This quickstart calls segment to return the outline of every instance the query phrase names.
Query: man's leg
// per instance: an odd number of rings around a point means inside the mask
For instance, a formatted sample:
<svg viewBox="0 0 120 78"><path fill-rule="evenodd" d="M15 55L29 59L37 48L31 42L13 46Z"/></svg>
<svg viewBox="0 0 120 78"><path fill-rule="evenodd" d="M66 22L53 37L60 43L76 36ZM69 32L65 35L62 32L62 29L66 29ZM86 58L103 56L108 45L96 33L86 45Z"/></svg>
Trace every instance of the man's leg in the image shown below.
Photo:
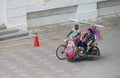
<svg viewBox="0 0 120 78"><path fill-rule="evenodd" d="M80 44L83 42L77 42L75 46L76 46L75 50L76 50L77 53L78 51L78 47L82 45Z"/></svg>
<svg viewBox="0 0 120 78"><path fill-rule="evenodd" d="M84 49L84 47L81 47L81 49L80 53L83 53Z"/></svg>
<svg viewBox="0 0 120 78"><path fill-rule="evenodd" d="M77 52L78 52L78 48L77 45L75 49L76 51Z"/></svg>
<svg viewBox="0 0 120 78"><path fill-rule="evenodd" d="M82 49L81 47L81 52L79 53L83 53L85 49L85 47L88 45L84 42L83 41L81 45Z"/></svg>

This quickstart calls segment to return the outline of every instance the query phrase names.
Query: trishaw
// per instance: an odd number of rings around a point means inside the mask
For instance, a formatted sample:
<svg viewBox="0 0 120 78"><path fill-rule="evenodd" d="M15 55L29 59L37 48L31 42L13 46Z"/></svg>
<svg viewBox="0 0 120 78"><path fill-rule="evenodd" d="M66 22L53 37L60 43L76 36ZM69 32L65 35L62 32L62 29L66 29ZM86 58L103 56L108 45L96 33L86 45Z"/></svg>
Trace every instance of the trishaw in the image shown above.
<svg viewBox="0 0 120 78"><path fill-rule="evenodd" d="M72 37L68 39L65 39L63 44L59 46L58 47L56 50L56 55L59 60L70 59L68 60L74 59L78 57L83 57L91 59L89 60L94 60L98 59L100 55L100 51L98 47L98 43L100 39L100 31L96 28L98 27L102 27L100 28L105 27L100 25L88 23L86 22L82 22L78 20L74 19L71 20L81 24L86 24L92 26L89 28L93 28L93 32L94 30L95 32L94 36L95 34L95 40L93 44L88 47L90 48L86 47L85 48L83 52L84 53L80 53L81 49L81 47L78 47L78 52L75 51L75 45L73 40ZM68 45L70 45L71 43L71 46L68 47Z"/></svg>

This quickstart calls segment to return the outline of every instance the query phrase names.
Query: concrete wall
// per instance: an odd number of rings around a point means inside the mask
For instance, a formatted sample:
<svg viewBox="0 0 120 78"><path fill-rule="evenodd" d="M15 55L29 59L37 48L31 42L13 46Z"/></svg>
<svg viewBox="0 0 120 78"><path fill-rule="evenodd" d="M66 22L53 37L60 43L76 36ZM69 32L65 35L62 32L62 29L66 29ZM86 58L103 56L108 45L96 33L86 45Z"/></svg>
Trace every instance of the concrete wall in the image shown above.
<svg viewBox="0 0 120 78"><path fill-rule="evenodd" d="M28 24L29 27L39 26L51 24L65 22L65 21L69 21L69 18L74 18L76 15L76 9L77 11L76 7L78 6L73 6L69 7L65 7L63 8L52 9L44 11L35 12L29 13L27 14Z"/></svg>
<svg viewBox="0 0 120 78"><path fill-rule="evenodd" d="M56 23L65 22L69 21L69 18L79 18L80 20L84 20L92 18L96 18L97 16L97 6L96 2L98 1L95 0L51 0L46 3L43 1L38 2L31 5L28 5L27 10L27 14L28 12L27 17L29 29L31 27L44 25ZM44 14L48 13L47 14L47 15Z"/></svg>
<svg viewBox="0 0 120 78"><path fill-rule="evenodd" d="M37 3L32 4L28 4L27 9L28 14L30 12L40 11L45 10L53 9L57 8L61 8L70 6L79 5L84 5L85 4L97 2L97 0L49 0L49 1L45 3L44 0L40 0L40 1L35 2Z"/></svg>
<svg viewBox="0 0 120 78"><path fill-rule="evenodd" d="M106 0L97 0L97 2L108 1Z"/></svg>
<svg viewBox="0 0 120 78"><path fill-rule="evenodd" d="M7 28L15 28L23 30L27 30L27 25L26 14L27 14L26 7L27 7L26 3L27 5L26 0L6 0L6 5L7 3L6 8L6 15L5 20L6 18L6 24Z"/></svg>
<svg viewBox="0 0 120 78"><path fill-rule="evenodd" d="M109 1L99 2L98 3L97 7L98 9L98 16L106 15L116 13L120 13L120 0L107 0Z"/></svg>
<svg viewBox="0 0 120 78"><path fill-rule="evenodd" d="M65 22L69 21L69 18L76 18L81 20L85 20L93 18L97 18L95 17L99 16L116 13L120 13L120 0L44 0L36 0L32 2L34 3L27 3L26 0L0 0L1 5L0 6L0 24L4 24L8 27L6 28L15 28L23 30L27 30L28 26L30 28L32 27L45 25L57 23ZM28 2L32 0L27 0Z"/></svg>
<svg viewBox="0 0 120 78"><path fill-rule="evenodd" d="M0 0L0 25L4 24L4 25L8 27L6 28L15 28L23 30L25 30L26 32L27 28L27 22L26 15L27 17L26 13L27 15L27 9L26 11L27 5L26 0Z"/></svg>
<svg viewBox="0 0 120 78"><path fill-rule="evenodd" d="M0 7L0 25L3 24L4 24L5 20L6 11L5 7L6 9L6 1L4 0L0 0L0 4L1 2Z"/></svg>
<svg viewBox="0 0 120 78"><path fill-rule="evenodd" d="M77 8L77 11L76 18L80 20L86 20L92 18L96 18L97 16L97 10L96 6L97 6L96 2L92 2L94 3L89 3L81 5L80 4Z"/></svg>

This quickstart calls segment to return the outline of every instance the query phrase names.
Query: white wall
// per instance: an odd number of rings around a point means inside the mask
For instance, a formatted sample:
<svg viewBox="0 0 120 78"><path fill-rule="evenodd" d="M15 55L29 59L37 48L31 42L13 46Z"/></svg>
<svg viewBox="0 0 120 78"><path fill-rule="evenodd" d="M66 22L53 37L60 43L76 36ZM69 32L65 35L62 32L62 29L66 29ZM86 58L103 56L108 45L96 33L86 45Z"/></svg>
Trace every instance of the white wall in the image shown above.
<svg viewBox="0 0 120 78"><path fill-rule="evenodd" d="M0 26L2 23L3 25L5 21L5 17L6 13L5 15L6 11L6 8L5 10L6 6L6 1L4 0L0 0L0 4L1 2L0 7Z"/></svg>
<svg viewBox="0 0 120 78"><path fill-rule="evenodd" d="M97 5L95 1L94 3L90 3L81 5L78 5L77 10L76 18L82 20L86 20L92 18L96 18L97 16L97 6L96 8Z"/></svg>
<svg viewBox="0 0 120 78"><path fill-rule="evenodd" d="M28 14L30 12L40 11L45 10L57 8L68 7L68 6L81 5L91 3L97 2L97 0L51 0L46 3L44 1L40 1L33 4L28 4L27 9Z"/></svg>
<svg viewBox="0 0 120 78"><path fill-rule="evenodd" d="M26 0L0 0L1 5L0 6L0 24L4 24L3 23L8 27L6 28L17 28L23 30L27 30L27 28L44 25L52 24L57 23L65 22L69 21L69 18L77 18L81 20L85 20L93 18L96 18L98 16L110 14L115 13L120 13L120 0L49 0L46 2L45 2L42 0L38 0L33 4L27 4ZM27 26L28 24L28 27Z"/></svg>
<svg viewBox="0 0 120 78"><path fill-rule="evenodd" d="M108 1L106 0L97 0L97 2Z"/></svg>
<svg viewBox="0 0 120 78"><path fill-rule="evenodd" d="M40 11L52 9L56 8L60 8L64 7L77 5L77 0L70 0L72 1L68 0L51 0L46 3L43 1L38 2L34 4L30 5L27 6L27 10L28 14L30 12Z"/></svg>
<svg viewBox="0 0 120 78"><path fill-rule="evenodd" d="M110 1L98 2L98 16L107 15L109 14L120 13L120 0L108 0Z"/></svg>
<svg viewBox="0 0 120 78"><path fill-rule="evenodd" d="M48 1L45 5L45 2L43 1L38 2L34 4L28 5L27 10L28 16L28 26L31 27L44 25L56 23L65 22L69 21L69 18L77 18L81 20L84 20L92 18L96 18L97 16L97 6L96 4L97 0L52 0ZM44 11L48 12L48 10L63 8L63 9L67 7L71 7L71 8L73 7L76 6L75 9L75 11L73 12L57 14L58 15L54 14L49 16L43 16L39 17L40 15L35 13L35 12L39 12L41 15L42 11ZM30 17L33 15L35 16L38 15L38 17L34 18L29 18ZM58 12L55 10L53 10L53 12ZM52 13L50 12L49 12L50 14ZM70 9L65 9L68 10ZM31 12L31 16L30 15Z"/></svg>
<svg viewBox="0 0 120 78"><path fill-rule="evenodd" d="M70 13L66 14L56 15L44 17L38 18L29 19L28 22L28 24L29 28L39 26L51 24L60 23L69 21L69 18L74 18L76 14L74 13Z"/></svg>
<svg viewBox="0 0 120 78"><path fill-rule="evenodd" d="M26 16L27 10L26 12L27 5L26 4L26 0L8 0L6 1L7 5L6 10L7 8L6 18L6 22L7 28L15 28L23 30L25 30L26 32L27 28L27 23Z"/></svg>
<svg viewBox="0 0 120 78"><path fill-rule="evenodd" d="M74 18L76 15L77 6L70 6L72 7L68 7L53 9L44 11L40 11L31 13L28 13L27 17L28 15L27 19L28 17L28 25L30 29L30 27L39 26L51 24L65 22L69 21L69 18Z"/></svg>

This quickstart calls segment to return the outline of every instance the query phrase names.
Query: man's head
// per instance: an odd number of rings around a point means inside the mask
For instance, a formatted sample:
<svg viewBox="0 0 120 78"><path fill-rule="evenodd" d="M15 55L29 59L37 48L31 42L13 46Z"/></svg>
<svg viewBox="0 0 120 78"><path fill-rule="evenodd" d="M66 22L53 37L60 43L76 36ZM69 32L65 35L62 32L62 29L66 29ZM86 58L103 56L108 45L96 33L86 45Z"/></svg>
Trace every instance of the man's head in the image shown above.
<svg viewBox="0 0 120 78"><path fill-rule="evenodd" d="M76 23L74 27L76 31L77 30L79 29L79 25L77 24Z"/></svg>

